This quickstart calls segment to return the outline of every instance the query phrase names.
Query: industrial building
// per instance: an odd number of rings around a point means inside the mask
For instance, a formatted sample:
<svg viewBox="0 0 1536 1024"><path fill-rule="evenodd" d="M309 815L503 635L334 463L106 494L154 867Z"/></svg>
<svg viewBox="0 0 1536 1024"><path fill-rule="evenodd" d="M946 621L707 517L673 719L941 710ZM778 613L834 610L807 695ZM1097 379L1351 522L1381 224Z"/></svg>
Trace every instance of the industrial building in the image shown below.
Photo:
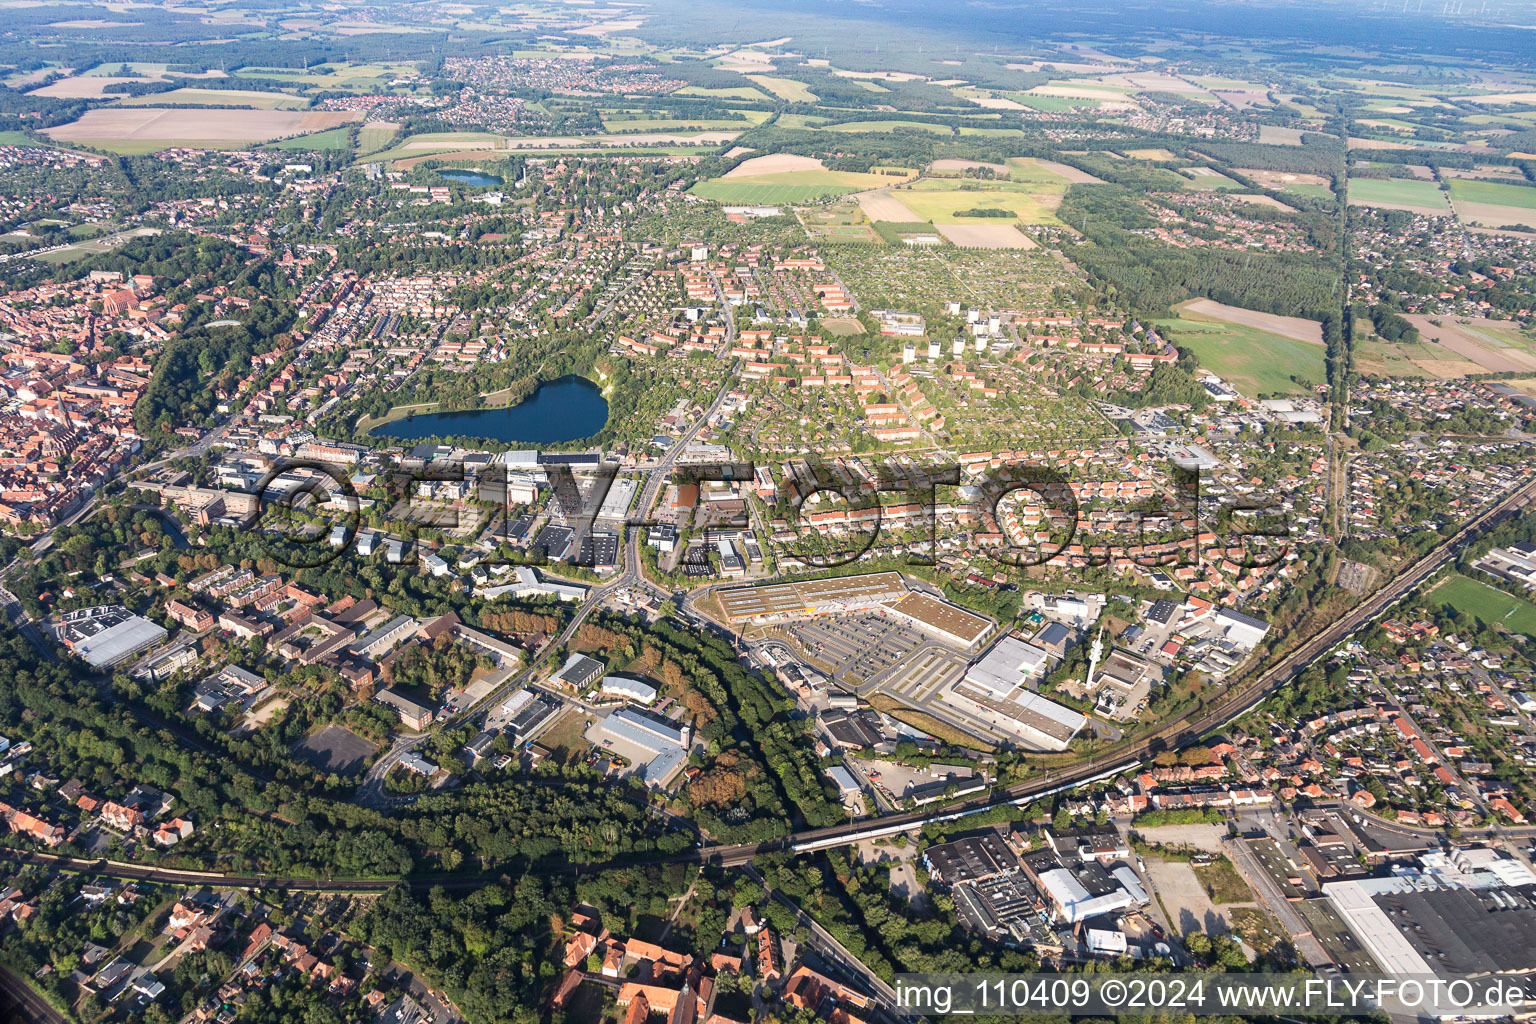
<svg viewBox="0 0 1536 1024"><path fill-rule="evenodd" d="M603 662L573 652L562 667L550 679L551 683L580 691L601 677L605 667Z"/></svg>
<svg viewBox="0 0 1536 1024"><path fill-rule="evenodd" d="M924 593L912 592L890 606L890 613L911 623L922 631L961 648L969 648L982 640L993 627L991 620Z"/></svg>
<svg viewBox="0 0 1536 1024"><path fill-rule="evenodd" d="M647 705L655 702L658 692L655 687L637 679L618 676L604 676L599 690L603 696L614 697Z"/></svg>
<svg viewBox="0 0 1536 1024"><path fill-rule="evenodd" d="M637 709L624 708L614 712L590 727L587 733L588 740L623 757L631 766L626 775L638 775L648 786L664 786L680 769L686 759L691 736L691 728Z"/></svg>
<svg viewBox="0 0 1536 1024"><path fill-rule="evenodd" d="M485 723L486 732L491 733L501 732L507 736L514 746L522 746L535 736L541 728L563 708L564 704L556 697L521 687L489 713Z"/></svg>
<svg viewBox="0 0 1536 1024"><path fill-rule="evenodd" d="M1043 649L1010 635L1005 635L966 671L965 682L1000 698L1006 698L1029 681L1043 674L1049 662L1049 654Z"/></svg>
<svg viewBox="0 0 1536 1024"><path fill-rule="evenodd" d="M168 634L166 629L120 606L106 605L64 613L54 631L59 641L93 668L100 670L113 667L165 640Z"/></svg>
<svg viewBox="0 0 1536 1024"><path fill-rule="evenodd" d="M900 601L909 593L899 573L881 572L840 578L780 583L726 590L716 596L725 619L732 624L779 621L825 614L842 614Z"/></svg>
<svg viewBox="0 0 1536 1024"><path fill-rule="evenodd" d="M1437 850L1424 853L1415 865L1399 865L1389 877L1357 879L1325 883L1322 891L1334 910L1385 972L1394 975L1457 975L1531 972L1530 950L1536 949L1536 876L1524 863L1489 848L1461 848L1447 853Z"/></svg>

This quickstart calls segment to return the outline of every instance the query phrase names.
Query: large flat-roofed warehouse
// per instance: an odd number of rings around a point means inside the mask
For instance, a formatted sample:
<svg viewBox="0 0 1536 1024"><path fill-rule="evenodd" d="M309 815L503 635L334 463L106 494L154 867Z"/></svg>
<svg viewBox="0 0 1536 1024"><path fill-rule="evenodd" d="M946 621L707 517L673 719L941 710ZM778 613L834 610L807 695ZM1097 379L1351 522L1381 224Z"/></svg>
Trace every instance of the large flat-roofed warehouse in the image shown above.
<svg viewBox="0 0 1536 1024"><path fill-rule="evenodd" d="M648 786L664 786L682 766L686 758L691 735L691 728L651 714L627 708L614 712L589 728L586 739L622 756L632 764L628 774L638 774Z"/></svg>
<svg viewBox="0 0 1536 1024"><path fill-rule="evenodd" d="M968 648L980 641L992 627L991 620L924 593L911 592L889 607L893 613L911 622L920 629L963 648Z"/></svg>
<svg viewBox="0 0 1536 1024"><path fill-rule="evenodd" d="M66 613L56 629L56 636L63 644L96 669L110 668L164 640L168 634L166 629L119 606L101 606Z"/></svg>
<svg viewBox="0 0 1536 1024"><path fill-rule="evenodd" d="M1030 691L1020 691L1017 696L1007 699L998 699L968 687L962 681L945 693L945 702L951 710L959 711L963 717L981 725L984 731L1028 749L1055 751L1065 750L1071 740L1088 721L1084 715Z"/></svg>
<svg viewBox="0 0 1536 1024"><path fill-rule="evenodd" d="M772 584L721 591L717 598L724 616L731 623L767 622L824 614L837 614L865 609L877 604L894 604L909 594L898 572L881 572L847 577Z"/></svg>
<svg viewBox="0 0 1536 1024"><path fill-rule="evenodd" d="M1450 856L1435 850L1420 857L1419 866L1424 873L1326 883L1322 888L1327 900L1385 972L1395 975L1408 974L1448 976L1530 972L1532 949L1536 949L1536 878L1524 863L1485 848L1453 850Z"/></svg>
<svg viewBox="0 0 1536 1024"><path fill-rule="evenodd" d="M1049 661L1049 654L1043 649L1010 635L1005 635L968 669L965 678L966 682L998 697L1009 697L1029 680L1040 674Z"/></svg>

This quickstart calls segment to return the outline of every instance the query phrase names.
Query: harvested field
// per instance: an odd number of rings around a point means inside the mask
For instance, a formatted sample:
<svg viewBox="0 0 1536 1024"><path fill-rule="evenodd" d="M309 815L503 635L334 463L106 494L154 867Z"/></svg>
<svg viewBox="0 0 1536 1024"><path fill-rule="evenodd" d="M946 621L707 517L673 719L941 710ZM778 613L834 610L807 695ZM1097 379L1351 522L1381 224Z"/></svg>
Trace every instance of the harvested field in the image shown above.
<svg viewBox="0 0 1536 1024"><path fill-rule="evenodd" d="M1294 185L1308 185L1330 187L1330 179L1320 175L1301 173L1280 172L1266 169L1238 168L1234 171L1266 188L1278 190Z"/></svg>
<svg viewBox="0 0 1536 1024"><path fill-rule="evenodd" d="M957 96L972 102L984 109L1018 111L1029 109L1024 105L1008 98L973 91L955 90Z"/></svg>
<svg viewBox="0 0 1536 1024"><path fill-rule="evenodd" d="M990 225L968 225L946 224L938 226L939 232L953 244L966 248L995 249L1037 249L1035 241L1010 224Z"/></svg>
<svg viewBox="0 0 1536 1024"><path fill-rule="evenodd" d="M54 141L104 144L119 143L158 143L194 147L257 143L288 136L324 131L356 120L360 113L353 111L315 111L307 112L272 110L159 108L150 107L114 107L88 110L75 122L44 130Z"/></svg>
<svg viewBox="0 0 1536 1024"><path fill-rule="evenodd" d="M1516 372L1536 370L1536 343L1509 324L1470 320L1463 318L1441 318L1438 327L1422 314L1406 317L1419 331L1422 337L1489 372Z"/></svg>
<svg viewBox="0 0 1536 1024"><path fill-rule="evenodd" d="M1047 160L1037 160L1036 165L1065 179L1070 183L1081 184L1103 183L1103 179L1065 164Z"/></svg>
<svg viewBox="0 0 1536 1024"><path fill-rule="evenodd" d="M1010 171L1006 165L989 163L955 158L944 158L932 162L929 166L929 171L936 174L942 174L946 172L962 172L968 169L975 169L986 168L990 169L999 177L1006 177Z"/></svg>
<svg viewBox="0 0 1536 1024"><path fill-rule="evenodd" d="M823 164L821 159L790 154L771 154L746 160L723 176L725 179L810 170L823 170Z"/></svg>
<svg viewBox="0 0 1536 1024"><path fill-rule="evenodd" d="M96 98L108 95L105 91L108 86L120 83L135 83L164 81L164 78L156 78L73 76L30 91L27 95L32 95L63 99Z"/></svg>
<svg viewBox="0 0 1536 1024"><path fill-rule="evenodd" d="M1246 204L1264 206L1288 212L1294 212L1294 208L1271 196L1255 194L1236 194L1231 197Z"/></svg>
<svg viewBox="0 0 1536 1024"><path fill-rule="evenodd" d="M1301 137L1302 133L1300 129L1290 128L1268 125L1261 125L1260 130L1259 142L1263 144L1278 145L1301 145Z"/></svg>
<svg viewBox="0 0 1536 1024"><path fill-rule="evenodd" d="M396 149L420 151L426 150L441 151L446 143L460 151L477 150L526 150L588 148L610 145L625 146L670 145L716 145L736 137L740 132L701 132L687 135L666 133L551 137L508 137L467 133L463 139L410 139Z"/></svg>
<svg viewBox="0 0 1536 1024"><path fill-rule="evenodd" d="M1497 233L1503 233L1497 230L1510 225L1536 230L1536 210L1482 203L1453 200L1452 204L1458 216L1464 224L1474 224Z"/></svg>
<svg viewBox="0 0 1536 1024"><path fill-rule="evenodd" d="M1298 317L1289 317L1255 311L1220 303L1207 299L1195 299L1174 307L1182 315L1190 314L1258 329L1287 338L1323 345L1322 328L1318 322Z"/></svg>
<svg viewBox="0 0 1536 1024"><path fill-rule="evenodd" d="M863 213L872 221L889 221L901 223L910 223L924 220L915 214L888 190L883 189L860 193L855 196Z"/></svg>
<svg viewBox="0 0 1536 1024"><path fill-rule="evenodd" d="M1469 103L1503 105L1514 104L1536 104L1536 92L1509 92L1496 94L1464 97L1464 101Z"/></svg>
<svg viewBox="0 0 1536 1024"><path fill-rule="evenodd" d="M251 90L228 90L206 89L188 87L137 97L128 97L116 102L120 106L158 106L168 104L219 107L249 107L263 109L303 109L310 104L306 98L283 93Z"/></svg>

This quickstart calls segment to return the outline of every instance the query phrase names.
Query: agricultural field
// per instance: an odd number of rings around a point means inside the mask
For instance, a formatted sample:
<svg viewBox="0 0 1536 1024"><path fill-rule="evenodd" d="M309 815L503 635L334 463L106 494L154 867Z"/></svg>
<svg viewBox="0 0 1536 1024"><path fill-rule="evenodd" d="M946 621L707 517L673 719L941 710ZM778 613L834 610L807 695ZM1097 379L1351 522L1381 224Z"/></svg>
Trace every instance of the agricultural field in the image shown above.
<svg viewBox="0 0 1536 1024"><path fill-rule="evenodd" d="M756 84L769 91L775 96L793 102L815 102L818 98L804 83L791 79L761 75L748 75L747 77Z"/></svg>
<svg viewBox="0 0 1536 1024"><path fill-rule="evenodd" d="M345 150L351 148L351 130L345 126L316 133L280 140L271 144L266 148L287 151L322 151Z"/></svg>
<svg viewBox="0 0 1536 1024"><path fill-rule="evenodd" d="M81 143L121 153L147 153L174 146L206 148L232 148L335 128L358 118L357 112L343 112L135 107L108 107L88 110L75 122L44 130L56 142Z"/></svg>
<svg viewBox="0 0 1536 1024"><path fill-rule="evenodd" d="M899 129L926 132L942 136L950 136L955 134L950 126L927 122L907 120L873 121L864 120L844 122L826 125L825 130L841 132L860 133L884 133Z"/></svg>
<svg viewBox="0 0 1536 1024"><path fill-rule="evenodd" d="M769 98L762 92L751 87L708 88L697 86L688 86L676 91L673 95L684 96L695 96L716 99L728 99L761 100Z"/></svg>
<svg viewBox="0 0 1536 1024"><path fill-rule="evenodd" d="M359 131L358 144L359 153L370 154L388 147L399 131L399 124L387 121L371 121L364 124Z"/></svg>
<svg viewBox="0 0 1536 1024"><path fill-rule="evenodd" d="M914 187L897 189L893 196L920 219L936 224L987 224L990 218L966 216L964 212L972 209L1005 211L1018 221L1029 224L1060 224L1053 211L1059 200L1059 195L1048 198L1022 191L1010 191L994 189L960 190L953 188L928 188L923 186L939 182L920 182Z"/></svg>
<svg viewBox="0 0 1536 1024"><path fill-rule="evenodd" d="M1210 167L1197 166L1182 168L1179 172L1189 179L1186 187L1192 190L1205 191L1241 189L1243 185Z"/></svg>
<svg viewBox="0 0 1536 1024"><path fill-rule="evenodd" d="M885 174L827 171L817 159L786 154L750 158L736 166L723 177L697 183L690 191L693 195L725 203L791 204L809 202L829 196L833 197L899 183L904 178Z"/></svg>
<svg viewBox="0 0 1536 1024"><path fill-rule="evenodd" d="M1451 211L1436 182L1413 179L1386 179L1350 178L1348 184L1348 195L1350 204L1444 215Z"/></svg>
<svg viewBox="0 0 1536 1024"><path fill-rule="evenodd" d="M1323 345L1321 325L1316 321L1300 317L1291 317L1251 310L1202 298L1188 301L1177 307L1177 312L1186 319L1216 321L1247 327L1251 327L1294 340Z"/></svg>
<svg viewBox="0 0 1536 1024"><path fill-rule="evenodd" d="M1407 318L1419 331L1424 340L1476 366L1476 372L1516 372L1536 370L1536 339L1510 322L1455 317L1450 318L1413 315Z"/></svg>
<svg viewBox="0 0 1536 1024"><path fill-rule="evenodd" d="M1463 223L1492 227L1516 226L1528 229L1536 229L1536 188L1513 184L1465 178L1450 178L1449 182L1453 207Z"/></svg>
<svg viewBox="0 0 1536 1024"><path fill-rule="evenodd" d="M1459 574L1452 576L1429 592L1428 601L1432 604L1474 617L1486 625L1501 625L1512 631L1536 638L1536 604L1509 594L1495 587Z"/></svg>
<svg viewBox="0 0 1536 1024"><path fill-rule="evenodd" d="M768 180L722 178L698 183L689 190L689 194L727 204L772 205L804 203L823 198L839 196L859 191L859 184L840 181L830 176L839 172L818 172L826 177L811 179L810 175L796 173L784 175L765 176Z"/></svg>
<svg viewBox="0 0 1536 1024"><path fill-rule="evenodd" d="M1006 98L1024 107L1047 113L1059 113L1080 110L1095 109L1101 105L1101 101L1097 99L1028 93L1006 93Z"/></svg>
<svg viewBox="0 0 1536 1024"><path fill-rule="evenodd" d="M418 74L417 64L407 62L390 63L329 63L301 69L276 67L247 66L234 70L233 75L240 78L263 79L308 87L320 91L365 92L386 91L390 81L398 77Z"/></svg>
<svg viewBox="0 0 1536 1024"><path fill-rule="evenodd" d="M284 93L247 90L222 90L185 87L166 92L122 99L115 102L116 106L145 106L178 105L245 107L260 109L301 109L309 107L309 100Z"/></svg>
<svg viewBox="0 0 1536 1024"><path fill-rule="evenodd" d="M1290 338L1254 327L1182 315L1178 319L1157 321L1158 330L1174 345L1192 351L1202 367L1218 375L1248 397L1254 398L1262 394L1307 394L1310 389L1292 378L1317 384L1326 381L1325 350L1322 345Z"/></svg>

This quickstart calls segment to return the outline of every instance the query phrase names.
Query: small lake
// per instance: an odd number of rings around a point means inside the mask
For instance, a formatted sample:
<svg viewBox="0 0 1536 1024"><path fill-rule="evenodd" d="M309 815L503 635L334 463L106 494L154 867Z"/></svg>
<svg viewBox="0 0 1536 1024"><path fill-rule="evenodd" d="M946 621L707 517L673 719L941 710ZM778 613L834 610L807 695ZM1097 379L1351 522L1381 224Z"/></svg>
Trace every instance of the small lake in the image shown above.
<svg viewBox="0 0 1536 1024"><path fill-rule="evenodd" d="M441 177L475 187L483 187L503 184L504 179L499 176L481 171L469 169L445 169L438 172Z"/></svg>
<svg viewBox="0 0 1536 1024"><path fill-rule="evenodd" d="M597 385L582 376L569 375L541 385L521 403L509 407L434 413L412 416L385 424L372 431L372 436L402 440L419 440L435 436L477 438L507 443L550 444L582 439L598 433L608 421L608 404Z"/></svg>

